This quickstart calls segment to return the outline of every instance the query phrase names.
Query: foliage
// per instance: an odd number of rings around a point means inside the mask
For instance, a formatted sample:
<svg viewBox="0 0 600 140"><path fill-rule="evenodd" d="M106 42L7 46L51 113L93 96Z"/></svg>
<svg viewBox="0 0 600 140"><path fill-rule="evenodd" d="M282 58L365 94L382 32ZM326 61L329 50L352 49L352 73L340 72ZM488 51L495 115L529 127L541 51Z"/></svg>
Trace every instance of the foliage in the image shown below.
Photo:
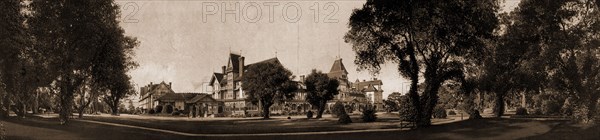
<svg viewBox="0 0 600 140"><path fill-rule="evenodd" d="M313 112L309 110L306 115L308 119L314 118L313 117Z"/></svg>
<svg viewBox="0 0 600 140"><path fill-rule="evenodd" d="M345 105L344 108L346 113L353 113L353 112L355 109L353 105Z"/></svg>
<svg viewBox="0 0 600 140"><path fill-rule="evenodd" d="M381 65L390 62L398 64L398 69L401 76L411 80L411 87L408 94L418 116L416 120L418 126L426 126L431 124L431 114L437 103L437 94L441 84L446 80L463 77L464 60L480 58L488 40L495 39L494 31L497 27L498 21L496 14L498 3L493 0L470 1L460 0L442 1L416 1L406 0L386 1L368 0L361 9L356 9L351 16L349 23L350 29L345 36L345 40L352 45L356 55L355 63L358 65L358 69L366 69L375 73L379 72ZM425 79L425 89L419 98L417 91L420 71Z"/></svg>
<svg viewBox="0 0 600 140"><path fill-rule="evenodd" d="M574 108L575 110L574 103L571 103L574 101L572 97L568 97L570 98L567 98L563 104L563 106L561 108L561 115L564 116L572 116L573 114Z"/></svg>
<svg viewBox="0 0 600 140"><path fill-rule="evenodd" d="M326 106L327 101L332 100L335 95L339 94L338 88L339 84L338 80L331 78L326 74L319 71L313 69L311 73L306 77L305 82L307 92L306 99L311 105L319 107L318 108L317 114L316 118L321 118Z"/></svg>
<svg viewBox="0 0 600 140"><path fill-rule="evenodd" d="M339 116L338 121L339 124L347 124L352 123L352 121L349 115L344 112L344 113Z"/></svg>
<svg viewBox="0 0 600 140"><path fill-rule="evenodd" d="M283 67L278 60L274 62L270 61L259 63L254 64L249 66L247 72L244 73L244 77L242 79L242 87L248 95L247 100L248 100L255 104L261 105L263 110L264 118L269 118L270 110L269 108L275 103L280 103L284 101L292 99L296 90L298 89L298 84L291 79L293 79L292 74L289 70Z"/></svg>
<svg viewBox="0 0 600 140"><path fill-rule="evenodd" d="M340 102L339 101L335 103L332 108L331 112L334 117L338 117L343 114L346 114L346 111L344 105Z"/></svg>
<svg viewBox="0 0 600 140"><path fill-rule="evenodd" d="M389 100L383 100L384 107L387 113L388 111L388 113L391 112L399 111L399 107L397 103L397 101L391 100L387 99Z"/></svg>
<svg viewBox="0 0 600 140"><path fill-rule="evenodd" d="M163 109L163 106L159 105L157 105L154 110L157 112L155 113L161 113Z"/></svg>
<svg viewBox="0 0 600 140"><path fill-rule="evenodd" d="M436 118L446 118L447 116L446 110L444 108L440 107L436 107L434 110L433 117Z"/></svg>
<svg viewBox="0 0 600 140"><path fill-rule="evenodd" d="M516 115L528 115L527 111L528 110L522 107L520 107L516 109Z"/></svg>
<svg viewBox="0 0 600 140"><path fill-rule="evenodd" d="M132 94L133 89L126 73L137 65L132 61L133 50L137 45L137 39L125 36L118 20L120 13L118 5L113 0L99 1L64 1L42 0L32 0L28 6L31 16L27 21L33 41L34 52L42 53L44 57L43 61L36 62L46 73L39 72L44 76L39 76L42 82L40 86L49 86L51 82L58 90L60 109L59 119L63 124L68 122L72 110L74 95L79 87L83 85L96 85L104 95L103 101L111 107L113 114L118 114L119 101L125 95ZM84 82L91 77L90 83Z"/></svg>
<svg viewBox="0 0 600 140"><path fill-rule="evenodd" d="M560 112L561 106L557 101L553 100L545 100L543 101L542 102L542 109L541 107L542 114L547 115L558 115Z"/></svg>
<svg viewBox="0 0 600 140"><path fill-rule="evenodd" d="M362 115L361 119L365 122L372 122L376 121L377 117L376 112L376 107L371 105L367 106L365 106L362 110Z"/></svg>
<svg viewBox="0 0 600 140"><path fill-rule="evenodd" d="M177 110L174 111L170 114L173 116L180 116L181 115L181 111Z"/></svg>
<svg viewBox="0 0 600 140"><path fill-rule="evenodd" d="M166 113L170 114L174 111L174 107L171 105L167 105L166 108Z"/></svg>
<svg viewBox="0 0 600 140"><path fill-rule="evenodd" d="M399 100L399 111L400 119L403 121L412 121L414 122L417 117L417 113L415 108L412 104L409 97L407 96L401 96Z"/></svg>
<svg viewBox="0 0 600 140"><path fill-rule="evenodd" d="M456 112L454 110L450 110L448 113L448 115L456 115Z"/></svg>

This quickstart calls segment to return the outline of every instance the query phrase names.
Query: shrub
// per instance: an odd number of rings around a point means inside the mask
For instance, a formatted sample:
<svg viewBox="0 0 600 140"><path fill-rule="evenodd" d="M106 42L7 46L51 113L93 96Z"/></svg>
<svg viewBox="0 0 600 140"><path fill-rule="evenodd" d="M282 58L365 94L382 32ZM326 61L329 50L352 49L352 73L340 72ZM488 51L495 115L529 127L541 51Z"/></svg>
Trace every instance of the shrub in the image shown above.
<svg viewBox="0 0 600 140"><path fill-rule="evenodd" d="M169 114L173 112L173 106L171 105L167 105L166 108L166 113L170 113Z"/></svg>
<svg viewBox="0 0 600 140"><path fill-rule="evenodd" d="M148 112L148 114L154 114L155 113L154 109L150 109Z"/></svg>
<svg viewBox="0 0 600 140"><path fill-rule="evenodd" d="M349 115L345 113L344 113L340 115L338 121L339 124L347 124L352 123L352 121Z"/></svg>
<svg viewBox="0 0 600 140"><path fill-rule="evenodd" d="M404 121L411 121L415 120L417 116L415 112L416 112L416 108L412 105L408 96L401 96L399 99L399 111L400 119Z"/></svg>
<svg viewBox="0 0 600 140"><path fill-rule="evenodd" d="M526 109L522 107L520 107L516 109L516 115L528 115L528 114Z"/></svg>
<svg viewBox="0 0 600 140"><path fill-rule="evenodd" d="M332 111L332 116L337 117L338 117L342 114L346 114L345 108L344 105L343 106L341 102L336 102L333 106L332 110L331 113Z"/></svg>
<svg viewBox="0 0 600 140"><path fill-rule="evenodd" d="M399 111L399 108L397 103L395 102L397 101L389 100L383 100L384 104L384 108L388 113L392 112Z"/></svg>
<svg viewBox="0 0 600 140"><path fill-rule="evenodd" d="M543 114L541 110L536 108L536 109L533 110L533 115L542 115Z"/></svg>
<svg viewBox="0 0 600 140"><path fill-rule="evenodd" d="M448 113L448 115L456 115L456 112L454 110L450 110Z"/></svg>
<svg viewBox="0 0 600 140"><path fill-rule="evenodd" d="M174 111L170 114L173 116L177 116L181 115L181 112L179 111Z"/></svg>
<svg viewBox="0 0 600 140"><path fill-rule="evenodd" d="M561 112L560 111L561 107L557 101L553 100L546 100L542 102L542 113L545 115L556 115Z"/></svg>
<svg viewBox="0 0 600 140"><path fill-rule="evenodd" d="M434 111L433 116L435 118L446 118L447 116L445 109L441 107L437 107L432 111Z"/></svg>
<svg viewBox="0 0 600 140"><path fill-rule="evenodd" d="M310 119L313 117L313 112L309 110L306 115L307 115L307 118Z"/></svg>
<svg viewBox="0 0 600 140"><path fill-rule="evenodd" d="M570 97L564 100L566 101L564 102L562 107L561 108L561 114L564 116L572 116L574 111L574 107L573 103L574 101L572 97Z"/></svg>
<svg viewBox="0 0 600 140"><path fill-rule="evenodd" d="M375 107L373 107L367 106L363 108L362 113L362 120L365 122L374 122L377 118L375 113L376 113Z"/></svg>
<svg viewBox="0 0 600 140"><path fill-rule="evenodd" d="M163 106L159 105L158 104L155 108L155 113L161 113L163 108Z"/></svg>
<svg viewBox="0 0 600 140"><path fill-rule="evenodd" d="M354 109L355 108L351 105L345 105L345 112L348 113L353 113Z"/></svg>

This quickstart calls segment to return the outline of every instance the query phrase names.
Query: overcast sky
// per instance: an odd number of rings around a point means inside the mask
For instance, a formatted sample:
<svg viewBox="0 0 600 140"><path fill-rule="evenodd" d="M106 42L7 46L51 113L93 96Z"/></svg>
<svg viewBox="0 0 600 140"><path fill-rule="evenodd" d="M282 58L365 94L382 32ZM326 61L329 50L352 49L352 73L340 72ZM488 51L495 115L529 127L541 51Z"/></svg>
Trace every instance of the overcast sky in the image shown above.
<svg viewBox="0 0 600 140"><path fill-rule="evenodd" d="M277 56L284 66L290 70L296 75L304 75L310 73L311 69L317 69L327 73L337 56L341 57L349 73L348 77L351 81L376 78L383 80L384 98L392 92L408 92L408 81L398 75L395 64L386 64L379 75L373 76L367 71L357 71L354 62L355 55L350 44L344 43L343 36L348 30L347 23L353 9L360 8L365 1L359 0L343 0L331 1L291 0L275 2L259 0L228 1L184 0L140 0L136 1L122 0L116 0L122 9L121 25L125 30L127 35L137 37L141 43L136 52L135 60L140 64L138 68L130 72L137 89L152 82L157 83L164 81L173 83L173 91L178 92L205 92L206 84L213 72L220 72L221 66L226 65L229 52L240 53L244 56L246 64L257 62ZM508 0L505 9L512 9L519 2Z"/></svg>

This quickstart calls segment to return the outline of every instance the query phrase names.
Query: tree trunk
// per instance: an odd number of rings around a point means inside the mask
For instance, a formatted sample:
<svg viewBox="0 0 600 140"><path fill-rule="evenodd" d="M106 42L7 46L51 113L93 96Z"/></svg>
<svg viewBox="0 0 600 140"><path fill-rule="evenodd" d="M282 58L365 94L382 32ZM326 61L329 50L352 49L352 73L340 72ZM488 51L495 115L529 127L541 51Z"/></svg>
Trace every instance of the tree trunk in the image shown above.
<svg viewBox="0 0 600 140"><path fill-rule="evenodd" d="M422 109L423 114L422 115L421 122L418 123L419 126L430 126L431 124L431 120L433 112L433 110L435 107L437 103L439 97L437 95L438 90L442 83L438 80L432 79L434 80L429 79L424 83L427 83L426 88L423 95L425 96L422 99L424 105ZM432 78L435 76L431 74Z"/></svg>
<svg viewBox="0 0 600 140"><path fill-rule="evenodd" d="M596 116L597 116L597 108L598 96L594 93L589 93L592 94L588 102L589 103L588 107L588 111L589 110L587 115L587 119L591 121L594 121Z"/></svg>
<svg viewBox="0 0 600 140"><path fill-rule="evenodd" d="M72 114L71 110L73 99L73 92L72 90L68 90L70 89L68 85L67 88L67 89L60 93L60 102L61 106L59 114L59 119L62 125L63 124L67 124L69 121L69 119Z"/></svg>
<svg viewBox="0 0 600 140"><path fill-rule="evenodd" d="M0 103L1 104L0 109L0 118L8 118L9 116L9 106L10 108L9 103L10 101L8 100L8 96L6 92L2 91L0 92L4 92L4 96L3 94L1 101L3 103Z"/></svg>
<svg viewBox="0 0 600 140"><path fill-rule="evenodd" d="M496 93L495 105L493 109L493 110L495 117L499 117L498 118L502 116L503 115L504 115L505 104L504 103L504 95L507 93L505 92L501 93Z"/></svg>
<svg viewBox="0 0 600 140"><path fill-rule="evenodd" d="M119 108L118 103L113 104L115 105L109 105L111 109L111 115L116 116L120 115L119 114L119 109L118 111ZM166 108L163 108L163 110L166 110Z"/></svg>
<svg viewBox="0 0 600 140"><path fill-rule="evenodd" d="M78 117L79 119L83 118L83 114L84 108L82 107L81 106L78 110Z"/></svg>
<svg viewBox="0 0 600 140"><path fill-rule="evenodd" d="M319 105L319 107L316 118L319 119L317 118L322 118L322 115L324 111L325 107L325 102L326 101L322 100Z"/></svg>
<svg viewBox="0 0 600 140"><path fill-rule="evenodd" d="M270 111L269 108L271 107L265 104L263 104L263 109L262 107L263 111L263 119L269 119L270 117Z"/></svg>

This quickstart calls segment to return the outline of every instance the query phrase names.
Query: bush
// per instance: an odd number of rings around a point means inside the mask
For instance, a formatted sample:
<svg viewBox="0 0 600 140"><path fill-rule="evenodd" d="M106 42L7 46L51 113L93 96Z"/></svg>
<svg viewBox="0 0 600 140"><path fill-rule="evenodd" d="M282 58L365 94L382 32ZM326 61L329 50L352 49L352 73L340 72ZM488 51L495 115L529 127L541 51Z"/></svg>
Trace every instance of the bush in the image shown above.
<svg viewBox="0 0 600 140"><path fill-rule="evenodd" d="M415 112L416 112L416 108L412 105L408 96L407 96L404 95L399 98L399 111L400 119L403 121L411 121L415 120L417 116Z"/></svg>
<svg viewBox="0 0 600 140"><path fill-rule="evenodd" d="M181 112L179 111L174 111L170 114L173 116L177 116L181 115Z"/></svg>
<svg viewBox="0 0 600 140"><path fill-rule="evenodd" d="M561 107L557 101L553 100L546 100L542 102L542 113L545 115L556 115L560 113L560 111Z"/></svg>
<svg viewBox="0 0 600 140"><path fill-rule="evenodd" d="M536 108L536 109L533 110L533 115L542 115L543 114L541 110Z"/></svg>
<svg viewBox="0 0 600 140"><path fill-rule="evenodd" d="M313 112L309 110L306 115L308 119L311 119L313 116Z"/></svg>
<svg viewBox="0 0 600 140"><path fill-rule="evenodd" d="M338 117L342 114L346 114L345 108L344 105L343 106L341 102L336 102L333 106L332 110L331 113L332 111L332 116L337 117Z"/></svg>
<svg viewBox="0 0 600 140"><path fill-rule="evenodd" d="M349 115L345 113L344 113L340 115L338 121L339 124L347 124L352 123L352 121Z"/></svg>
<svg viewBox="0 0 600 140"><path fill-rule="evenodd" d="M377 118L375 113L376 113L375 107L374 106L372 107L366 106L368 107L364 107L362 111L362 120L365 122L374 122Z"/></svg>
<svg viewBox="0 0 600 140"><path fill-rule="evenodd" d="M516 115L528 115L528 114L526 109L522 107L520 107L516 109Z"/></svg>
<svg viewBox="0 0 600 140"><path fill-rule="evenodd" d="M448 113L448 115L456 115L456 112L454 110L450 110Z"/></svg>
<svg viewBox="0 0 600 140"><path fill-rule="evenodd" d="M163 108L163 106L159 105L158 104L155 108L155 113L161 113Z"/></svg>
<svg viewBox="0 0 600 140"><path fill-rule="evenodd" d="M166 113L170 113L169 114L173 112L173 106L171 105L167 105L166 108Z"/></svg>
<svg viewBox="0 0 600 140"><path fill-rule="evenodd" d="M353 113L354 109L355 108L351 105L345 105L345 112L348 113Z"/></svg>
<svg viewBox="0 0 600 140"><path fill-rule="evenodd" d="M434 111L433 116L435 118L446 118L447 116L446 111L445 109L440 107L436 107L433 111Z"/></svg>
<svg viewBox="0 0 600 140"><path fill-rule="evenodd" d="M570 97L564 100L566 101L564 102L562 107L561 108L561 114L564 116L572 116L574 111L574 107L573 103L574 101L572 97Z"/></svg>
<svg viewBox="0 0 600 140"><path fill-rule="evenodd" d="M155 114L155 113L154 109L150 109L148 112L148 114Z"/></svg>

